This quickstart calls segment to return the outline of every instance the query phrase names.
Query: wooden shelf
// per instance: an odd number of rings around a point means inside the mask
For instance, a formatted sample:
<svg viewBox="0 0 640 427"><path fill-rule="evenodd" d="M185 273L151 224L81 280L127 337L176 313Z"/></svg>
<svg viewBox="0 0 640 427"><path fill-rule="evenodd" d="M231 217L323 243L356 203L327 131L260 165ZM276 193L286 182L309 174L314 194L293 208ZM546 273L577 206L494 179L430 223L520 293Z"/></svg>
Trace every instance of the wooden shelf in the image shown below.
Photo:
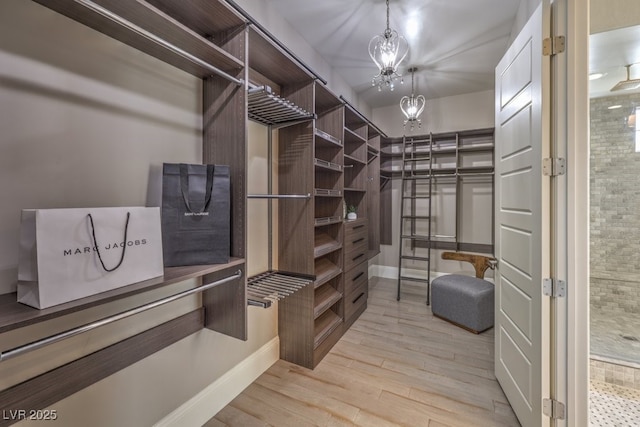
<svg viewBox="0 0 640 427"><path fill-rule="evenodd" d="M319 197L342 197L342 191L340 190L328 189L320 189L316 188L318 189L314 189L314 196Z"/></svg>
<svg viewBox="0 0 640 427"><path fill-rule="evenodd" d="M335 277L336 277L342 273L342 269L325 257L320 259L316 260L315 267L315 271L316 279L314 285L316 288L324 284Z"/></svg>
<svg viewBox="0 0 640 427"><path fill-rule="evenodd" d="M317 258L342 248L342 243L337 241L326 233L316 233L315 237L314 246L314 257Z"/></svg>
<svg viewBox="0 0 640 427"><path fill-rule="evenodd" d="M457 150L462 153L467 152L493 152L494 150L494 145L492 144L485 144L487 145L481 145L468 146L466 147L462 146Z"/></svg>
<svg viewBox="0 0 640 427"><path fill-rule="evenodd" d="M259 29L253 26L249 26L249 47L250 67L277 84L283 86L312 81L315 77L300 67L297 61L293 59L290 55L262 34Z"/></svg>
<svg viewBox="0 0 640 427"><path fill-rule="evenodd" d="M318 347L335 329L339 327L343 320L335 313L331 310L328 310L318 318L315 320L314 333L314 349Z"/></svg>
<svg viewBox="0 0 640 427"><path fill-rule="evenodd" d="M319 168L325 169L329 171L336 172L342 172L343 170L343 166L339 164L316 158L314 160L314 165Z"/></svg>
<svg viewBox="0 0 640 427"><path fill-rule="evenodd" d="M332 217L323 217L315 218L315 227L320 227L338 223L341 223L343 220L341 216L334 216Z"/></svg>
<svg viewBox="0 0 640 427"><path fill-rule="evenodd" d="M344 191L347 192L366 192L366 189L358 188L344 188Z"/></svg>
<svg viewBox="0 0 640 427"><path fill-rule="evenodd" d="M333 136L317 128L316 127L314 133L316 137L316 144L320 143L321 144L328 144L331 146L338 147L342 148L342 142L340 139Z"/></svg>
<svg viewBox="0 0 640 427"><path fill-rule="evenodd" d="M233 75L244 67L244 62L230 54L158 8L143 0L124 2L120 0L100 0L98 5L127 21L207 63ZM211 75L212 71L205 67L197 64L153 41L138 32L126 27L78 2L61 0L34 0L43 5L109 36L196 76L203 78ZM154 2L166 6L171 2L165 0ZM207 2L201 1L196 2L204 7ZM238 19L235 23L243 26L243 21ZM229 11L226 16L230 19Z"/></svg>
<svg viewBox="0 0 640 427"><path fill-rule="evenodd" d="M366 165L368 161L361 159L357 158L350 155L344 154L345 164L350 165Z"/></svg>
<svg viewBox="0 0 640 427"><path fill-rule="evenodd" d="M368 142L367 141L366 138L360 135L347 127L345 127L344 130L345 137L345 141L364 143Z"/></svg>
<svg viewBox="0 0 640 427"><path fill-rule="evenodd" d="M246 24L245 19L223 2L207 0L192 0L177 2L174 0L145 0L149 3L176 19L202 36L206 37L238 28Z"/></svg>
<svg viewBox="0 0 640 427"><path fill-rule="evenodd" d="M350 130L357 129L362 129L363 132L366 132L368 127L367 120L358 112L350 105L347 103L345 110L345 127L352 129Z"/></svg>
<svg viewBox="0 0 640 427"><path fill-rule="evenodd" d="M325 86L318 83L315 87L315 99L316 113L320 113L328 111L343 105L341 99L332 92Z"/></svg>
<svg viewBox="0 0 640 427"><path fill-rule="evenodd" d="M245 263L244 259L232 258L229 263L225 264L190 266L165 268L165 272L163 276L151 279L80 299L41 310L36 309L17 302L17 297L16 293L0 295L0 334L9 331L30 325L46 321L89 308L125 298L189 279L200 277L236 266L240 267Z"/></svg>
<svg viewBox="0 0 640 427"><path fill-rule="evenodd" d="M325 284L325 285L318 288L315 293L314 319L316 319L323 314L332 306L342 298L342 294L329 284Z"/></svg>

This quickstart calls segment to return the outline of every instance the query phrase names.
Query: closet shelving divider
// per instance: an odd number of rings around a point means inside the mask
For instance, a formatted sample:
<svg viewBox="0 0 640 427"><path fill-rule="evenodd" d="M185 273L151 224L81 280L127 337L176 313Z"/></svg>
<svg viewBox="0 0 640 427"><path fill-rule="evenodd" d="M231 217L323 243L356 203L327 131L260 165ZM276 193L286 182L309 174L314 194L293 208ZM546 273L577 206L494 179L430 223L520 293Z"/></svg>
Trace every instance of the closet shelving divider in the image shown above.
<svg viewBox="0 0 640 427"><path fill-rule="evenodd" d="M280 300L278 304L278 316L281 358L311 368L316 365L341 335L343 318L341 265L343 174L342 149L342 121L341 102L321 85L286 52L259 30L251 27L249 31L250 83L256 85L268 85L276 95L308 113L307 117L278 125L277 140L278 172L278 194L311 194L310 200L278 199L278 272L312 279L295 292Z"/></svg>
<svg viewBox="0 0 640 427"><path fill-rule="evenodd" d="M380 199L379 203L380 221L379 238L381 244L389 245L393 244L392 237L392 231L394 227L392 215L392 180L394 177L394 164L398 161L394 157L394 153L397 147L401 147L402 139L392 138L382 136L380 139L380 148L379 152L380 158L380 181L379 186L380 190L379 195Z"/></svg>
<svg viewBox="0 0 640 427"><path fill-rule="evenodd" d="M314 118L312 104L306 88L312 84L313 78L309 73L301 69L289 55L285 52L268 36L254 26L250 26L248 30L249 45L248 52L249 61L248 118L267 126L269 135L268 140L269 147L268 152L272 154L273 135L277 132L278 153L281 149L288 150L286 142L296 139L298 135L303 139ZM270 251L269 270L250 278L248 282L249 304L268 308L273 301L279 301L279 316L290 301L308 293L309 284L312 283L312 272L302 264L297 264L290 259L282 259L279 252L279 265L274 268ZM278 210L304 212L312 202L312 192L304 182L299 186L280 183L279 188L273 194L259 195L251 195L251 198L268 198L269 219L271 218L273 203L277 203ZM303 147L303 145L292 142L291 147ZM269 183L269 192L275 191ZM269 250L273 250L271 239Z"/></svg>
<svg viewBox="0 0 640 427"><path fill-rule="evenodd" d="M380 210L380 190L381 186L380 179L380 150L382 135L381 131L369 123L368 128L367 153L367 211L369 223L369 248L368 259L374 258L380 251L380 219L381 215Z"/></svg>
<svg viewBox="0 0 640 427"><path fill-rule="evenodd" d="M368 130L368 123L348 104L345 108L344 143L345 181L345 203L349 206L354 206L359 217L368 217L366 199L367 182Z"/></svg>
<svg viewBox="0 0 640 427"><path fill-rule="evenodd" d="M368 260L369 250L368 199L367 195L369 171L368 162L372 150L368 143L369 122L348 103L345 107L344 122L345 201L346 205L355 207L358 219L345 221L344 257L345 327L349 327L367 307L368 291Z"/></svg>
<svg viewBox="0 0 640 427"><path fill-rule="evenodd" d="M280 201L279 206L279 269L310 275L316 278L310 285L279 303L279 331L281 347L281 358L309 368L314 368L342 334L343 315L342 262L342 221L343 180L342 105L340 101L319 83L311 81L309 85L296 85L296 98L311 101L307 105L314 113L316 118L308 123L292 125L279 131L279 189L280 193L306 191L314 195L310 202L303 205Z"/></svg>
<svg viewBox="0 0 640 427"><path fill-rule="evenodd" d="M315 218L314 269L316 277L314 301L314 367L342 335L342 326L344 319L343 297L344 293L342 271L343 208L344 182L343 144L344 108L341 101L323 85L315 82L315 109L317 117L314 132L314 163L315 201L314 212ZM326 162L330 163L332 167L326 167Z"/></svg>

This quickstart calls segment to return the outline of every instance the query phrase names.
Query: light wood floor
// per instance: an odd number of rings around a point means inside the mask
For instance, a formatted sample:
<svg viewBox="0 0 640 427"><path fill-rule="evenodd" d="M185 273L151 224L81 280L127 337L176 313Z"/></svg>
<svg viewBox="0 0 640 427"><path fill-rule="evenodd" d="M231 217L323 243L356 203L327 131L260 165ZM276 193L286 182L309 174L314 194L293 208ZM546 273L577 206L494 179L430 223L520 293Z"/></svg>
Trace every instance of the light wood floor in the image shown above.
<svg viewBox="0 0 640 427"><path fill-rule="evenodd" d="M228 426L389 426L515 426L519 424L493 374L493 328L480 335L476 335L434 317L425 303L425 292L421 286L403 285L402 301L395 301L395 280L373 278L370 283L368 308L314 371L280 360L206 424L207 427Z"/></svg>

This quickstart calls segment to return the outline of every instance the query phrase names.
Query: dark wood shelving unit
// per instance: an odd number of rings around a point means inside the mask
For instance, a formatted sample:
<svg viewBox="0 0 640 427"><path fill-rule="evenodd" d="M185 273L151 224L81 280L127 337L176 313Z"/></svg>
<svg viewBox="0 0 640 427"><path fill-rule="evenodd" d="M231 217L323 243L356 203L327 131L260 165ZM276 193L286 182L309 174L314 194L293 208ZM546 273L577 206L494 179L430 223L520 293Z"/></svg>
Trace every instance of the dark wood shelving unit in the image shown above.
<svg viewBox="0 0 640 427"><path fill-rule="evenodd" d="M412 173L418 177L433 176L435 185L449 186L455 199L455 213L451 212L455 217L455 228L452 232L453 237L449 240L436 237L439 231L437 225L431 240L415 240L416 247L429 247L433 249L493 253L493 232L488 235L485 241L468 240L461 233L464 222L474 222L469 218L463 221L462 216L471 214L472 208L461 206L462 193L470 188L483 186L485 192L493 195L494 151L494 128L480 129L441 133L414 137L410 139L421 145L415 160L415 164L432 159L433 165L431 169L417 167ZM380 172L384 179L392 179L401 177L402 157L402 139L386 139L380 149ZM381 224L381 235L388 239L392 225L388 216L384 217L384 211L390 211L390 196L386 193L384 205L381 209L384 220ZM406 171L411 171L412 167L409 161L404 166ZM486 230L493 230L493 223L486 224ZM493 218L492 212L488 212L486 217ZM440 234L450 234L441 231Z"/></svg>
<svg viewBox="0 0 640 427"><path fill-rule="evenodd" d="M78 1L62 0L33 0L42 5L159 60L202 79L202 107L203 113L202 162L230 165L232 188L231 199L232 213L231 261L225 264L166 268L163 276L38 311L16 302L16 293L0 295L0 333L19 330L24 327L38 325L45 331L56 328L54 321L49 328L45 327L46 322L93 307L139 295L190 279L206 284L229 277L238 271L242 272L242 278L202 291L202 307L157 326L7 389L2 392L0 410L21 408L27 412L48 406L144 358L205 327L242 340L247 340L247 301L245 269L246 247L247 102L246 83L248 79L247 58L248 44L247 20L220 0L188 0L181 2L166 0L137 0L133 1L107 0Z"/></svg>
<svg viewBox="0 0 640 427"><path fill-rule="evenodd" d="M368 238L369 234L368 219L364 218L360 218L345 222L344 253L344 280L345 308L345 323L350 326L367 307L368 286L368 261L370 248ZM352 296L357 293L356 297Z"/></svg>
<svg viewBox="0 0 640 427"><path fill-rule="evenodd" d="M309 273L316 277L313 289L299 294L293 299L280 301L279 327L282 359L313 369L342 334L343 314L342 252L343 220L342 214L344 161L343 156L343 107L339 99L317 81L306 84L296 86L298 97L305 99L315 118L309 125L304 127L294 126L281 130L279 138L280 170L286 170L288 184L281 183L284 175L280 174L280 192L308 192L313 194L313 203L306 204L280 203L280 240L288 242L279 252L280 268L301 273Z"/></svg>
<svg viewBox="0 0 640 427"><path fill-rule="evenodd" d="M344 333L346 306L352 322L366 305L366 276L358 276L356 287L351 286L349 295L345 292L344 249L346 225L343 220L344 201L357 203L364 219L379 209L368 195L372 190L366 183L378 170L370 168L380 147L378 130L330 90L311 72L248 18L221 0L137 0L126 2L119 0L94 0L87 2L64 0L33 0L40 4L123 43L202 79L202 162L230 165L232 192L231 260L227 264L167 268L163 276L43 310L36 310L16 302L16 294L0 295L0 333L11 331L195 278L204 283L219 280L241 270L244 274L247 245L247 119L255 120L267 126L278 126L279 175L277 193L283 195L315 195L309 200L279 199L279 269L314 281L278 303L278 319L282 358L313 369ZM205 327L242 340L248 339L246 276L203 292L202 308L3 391L1 401L13 403L11 409L41 409ZM350 177L345 191L346 163L359 171L355 181ZM266 98L280 109L270 109L271 115L264 114L259 104ZM253 98L248 91L262 87L261 99ZM74 383L60 388L71 373ZM278 117L286 112L285 122Z"/></svg>
<svg viewBox="0 0 640 427"><path fill-rule="evenodd" d="M233 223L231 249L232 263L217 266L182 267L175 269L166 269L164 277L140 283L30 314L21 307L8 304L6 296L0 296L4 308L3 313L13 313L29 322L37 322L86 308L193 277L202 277L205 281L224 270L244 263L246 248L246 115L246 94L244 83L247 79L246 59L247 35L246 31L247 21L225 3L217 0L189 0L179 4L169 0L138 0L130 2L115 0L72 1L66 0L34 0L40 4L147 54L203 79L203 163L228 164L232 172L231 180L234 184L231 199ZM235 321L207 323L208 327L240 339L246 340L246 302L240 301L246 290L221 287L208 290L205 295L215 295L218 300L232 305L232 310L218 310ZM0 328L14 327L1 321Z"/></svg>

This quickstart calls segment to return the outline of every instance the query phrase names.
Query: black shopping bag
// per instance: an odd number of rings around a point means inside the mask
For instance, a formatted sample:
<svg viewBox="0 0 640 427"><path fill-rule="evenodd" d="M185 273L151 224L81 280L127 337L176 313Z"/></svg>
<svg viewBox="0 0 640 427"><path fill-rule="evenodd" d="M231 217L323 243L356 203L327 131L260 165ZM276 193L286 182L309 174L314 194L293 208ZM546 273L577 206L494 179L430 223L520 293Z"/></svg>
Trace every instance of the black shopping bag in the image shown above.
<svg viewBox="0 0 640 427"><path fill-rule="evenodd" d="M230 250L230 189L229 166L222 165L173 164L165 163L163 169L162 212L162 230L164 263L165 267L191 265L216 264L229 262Z"/></svg>

